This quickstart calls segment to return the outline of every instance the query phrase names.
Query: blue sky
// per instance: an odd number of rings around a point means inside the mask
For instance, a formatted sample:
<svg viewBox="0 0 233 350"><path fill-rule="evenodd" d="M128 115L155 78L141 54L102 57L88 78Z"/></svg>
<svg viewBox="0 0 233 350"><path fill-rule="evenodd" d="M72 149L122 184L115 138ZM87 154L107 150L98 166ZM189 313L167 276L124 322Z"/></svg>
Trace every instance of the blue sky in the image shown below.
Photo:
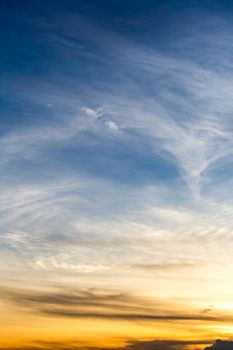
<svg viewBox="0 0 233 350"><path fill-rule="evenodd" d="M0 58L1 80L0 182L1 192L1 275L3 281L13 278L17 270L19 280L28 276L29 284L38 277L51 282L59 275L64 282L67 276L78 276L80 285L87 285L86 275L90 276L89 285L97 286L101 277L105 286L109 284L138 293L152 293L149 284L158 279L158 296L190 298L189 291L184 289L185 277L189 281L191 290L198 282L199 292L193 292L192 300L204 308L213 287L221 279L224 268L231 274L232 230L233 118L232 3L227 1L106 1L102 0L52 1L9 1L1 1L1 53ZM227 277L210 300L221 309L230 304ZM172 280L177 280L177 287L171 292Z"/></svg>
<svg viewBox="0 0 233 350"><path fill-rule="evenodd" d="M30 150L37 153L36 157L26 156L29 170L33 172L38 162L43 148L48 152L48 163L58 163L72 170L78 167L81 171L93 172L105 177L113 177L117 181L133 181L176 180L180 175L191 187L199 185L200 172L208 170L215 158L225 158L225 150L230 142L229 135L225 135L225 128L229 128L227 116L231 113L230 94L230 59L232 51L230 42L231 32L230 17L224 12L228 9L218 2L211 11L206 1L206 7L192 1L187 7L183 2L147 3L136 2L132 7L128 1L123 5L118 2L71 2L65 5L61 2L49 2L45 9L43 2L28 3L24 1L19 7L8 1L2 11L3 21L3 50L2 107L4 140L9 134L9 143L31 144ZM213 129L217 127L211 109L216 109L215 113L223 114L224 121L217 119L223 130L219 134ZM24 150L12 150L13 144L7 144L9 158L16 152L25 161ZM37 134L38 141L25 139L29 133ZM183 154L188 141L191 153ZM77 121L77 132L70 130ZM224 156L215 149L220 145ZM101 162L110 163L107 167L101 167ZM174 136L167 129L171 126L174 130ZM155 130L149 131L152 122ZM182 142L180 150L176 142ZM219 57L224 49L224 57ZM13 136L19 139L10 141ZM45 177L48 168L45 164ZM220 86L216 86L220 78ZM178 133L182 133L180 140ZM218 36L216 44L216 31Z"/></svg>
<svg viewBox="0 0 233 350"><path fill-rule="evenodd" d="M40 185L52 181L62 181L80 176L118 186L126 186L130 190L151 186L166 187L171 193L175 192L191 202L206 194L214 196L222 180L231 186L232 126L232 109L231 94L232 86L231 41L232 29L229 3L220 2L203 2L191 1L187 4L182 1L159 2L149 1L124 2L114 1L67 1L50 1L47 5L42 1L20 3L9 1L2 4L2 39L1 136L2 186ZM225 191L217 195L220 200Z"/></svg>
<svg viewBox="0 0 233 350"><path fill-rule="evenodd" d="M231 40L232 28L228 3L219 2L203 2L192 1L187 4L182 1L161 2L147 1L126 2L112 1L87 1L49 2L46 6L43 1L17 3L10 1L2 4L2 59L1 154L2 171L1 175L3 191L9 188L34 187L85 179L110 186L113 192L119 186L125 188L125 196L132 191L146 191L147 187L165 188L165 193L155 200L174 206L174 200L183 206L182 201L195 205L205 194L216 200L224 200L222 196L227 196L225 186L231 187L232 131L232 66L231 62L232 50ZM104 189L100 201L105 202ZM83 196L90 196L88 187ZM219 192L223 180L225 187ZM125 200L123 196L120 201L123 206ZM111 211L116 211L113 204Z"/></svg>

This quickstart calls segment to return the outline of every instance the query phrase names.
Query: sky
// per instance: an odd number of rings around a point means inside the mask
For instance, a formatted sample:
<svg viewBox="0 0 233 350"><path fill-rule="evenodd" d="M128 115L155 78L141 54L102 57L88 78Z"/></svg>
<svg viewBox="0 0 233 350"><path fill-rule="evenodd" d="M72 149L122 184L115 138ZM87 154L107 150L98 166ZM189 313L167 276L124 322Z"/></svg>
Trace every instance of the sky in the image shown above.
<svg viewBox="0 0 233 350"><path fill-rule="evenodd" d="M232 349L233 328L233 258L233 98L233 5L231 1L214 0L0 0L0 68L1 72L0 93L0 350L202 350L209 346L212 350ZM227 341L213 343L217 338Z"/></svg>

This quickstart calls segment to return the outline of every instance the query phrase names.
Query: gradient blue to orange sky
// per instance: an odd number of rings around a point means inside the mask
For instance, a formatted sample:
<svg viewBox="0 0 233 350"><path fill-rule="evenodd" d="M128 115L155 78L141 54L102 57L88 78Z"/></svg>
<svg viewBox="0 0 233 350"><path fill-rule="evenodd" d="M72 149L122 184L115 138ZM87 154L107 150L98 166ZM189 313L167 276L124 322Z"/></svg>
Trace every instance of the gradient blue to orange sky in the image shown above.
<svg viewBox="0 0 233 350"><path fill-rule="evenodd" d="M0 166L0 349L49 350L102 349L147 350L201 350L218 338L228 340L233 337L233 112L233 1L217 0L0 0L0 67L1 71L0 90L1 99Z"/></svg>

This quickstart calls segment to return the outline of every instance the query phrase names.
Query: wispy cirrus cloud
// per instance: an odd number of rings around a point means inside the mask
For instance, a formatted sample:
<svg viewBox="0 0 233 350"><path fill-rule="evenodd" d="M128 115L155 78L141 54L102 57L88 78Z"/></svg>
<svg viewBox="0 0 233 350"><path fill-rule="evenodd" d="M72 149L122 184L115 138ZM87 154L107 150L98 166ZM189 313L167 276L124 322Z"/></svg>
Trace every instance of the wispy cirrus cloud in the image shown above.
<svg viewBox="0 0 233 350"><path fill-rule="evenodd" d="M163 204L159 200L155 207L155 195L160 196L160 190L156 188L141 188L116 186L112 188L111 184L92 178L68 178L43 184L18 186L2 191L1 226L2 224L1 247L3 259L8 260L8 266L13 266L16 262L25 268L46 271L66 271L82 273L93 273L109 272L120 273L120 271L149 274L158 273L164 273L172 275L173 271L198 271L213 263L218 264L222 261L219 253L224 251L225 263L230 261L232 242L231 228L232 224L231 214L233 206L224 204L215 203L207 200L200 202L197 208L173 207ZM122 196L127 188L128 198L122 207Z"/></svg>
<svg viewBox="0 0 233 350"><path fill-rule="evenodd" d="M92 79L88 76L89 87L85 87L85 94L80 95L78 90L79 102L72 88L71 97L67 97L67 91L54 85L53 79L46 85L47 99L43 90L43 81L33 90L23 92L38 103L52 104L53 113L59 116L55 123L50 122L44 127L23 128L20 132L16 131L4 136L1 142L2 161L16 157L24 156L29 157L40 150L59 148L75 148L81 153L93 136L102 138L106 146L112 147L112 136L114 140L114 152L121 143L131 145L130 156L144 148L161 157L177 169L195 197L199 197L202 185L215 181L212 170L231 162L232 150L232 114L233 106L231 100L233 78L230 65L231 47L229 39L231 28L223 21L216 21L221 31L221 40L216 41L209 28L202 36L202 44L197 45L200 29L189 33L199 54L198 60L193 54L181 55L178 49L183 42L184 48L192 45L184 38L173 44L175 50L164 52L160 49L145 47L112 34L115 39L113 46L110 34L101 29L104 34L101 38L88 31L91 40L96 42L96 49L103 58L112 60L112 65L104 67L111 78L115 77L114 69L120 74L114 86L108 81L99 86L95 86L96 79L103 67L95 68L95 74ZM67 43L76 35L76 29L70 25L75 22L74 18L64 28ZM73 75L68 81L78 89L79 85ZM61 46L64 46L64 39L58 35L56 39L57 46L61 39ZM110 137L108 131L121 131ZM225 49L224 57L219 56L219 51ZM55 89L58 98L49 92ZM140 153L140 162L143 169L143 157ZM212 64L206 65L205 62L211 58ZM76 61L72 60L74 72L76 67ZM122 156L122 168L126 165ZM92 26L88 21L84 27ZM202 47L205 43L205 49L202 53ZM226 28L225 34L221 28ZM79 51L79 47L73 49Z"/></svg>

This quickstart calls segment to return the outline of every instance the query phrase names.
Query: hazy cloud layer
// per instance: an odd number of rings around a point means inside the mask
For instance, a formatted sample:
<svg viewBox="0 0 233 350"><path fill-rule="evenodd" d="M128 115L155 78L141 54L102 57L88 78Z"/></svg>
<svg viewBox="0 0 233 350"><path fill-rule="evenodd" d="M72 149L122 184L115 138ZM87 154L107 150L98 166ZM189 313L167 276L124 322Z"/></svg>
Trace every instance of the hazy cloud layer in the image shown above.
<svg viewBox="0 0 233 350"><path fill-rule="evenodd" d="M183 306L177 304L172 301L159 299L155 300L148 298L140 298L123 292L115 293L107 291L93 290L89 290L55 289L50 291L38 292L31 290L13 289L2 287L0 292L2 300L8 302L13 303L24 311L53 317L90 319L95 318L105 320L143 321L152 322L160 321L173 322L179 321L194 322L198 321L205 322L228 322L232 323L232 317L214 312L210 312L200 310L186 311Z"/></svg>
<svg viewBox="0 0 233 350"><path fill-rule="evenodd" d="M31 346L26 344L22 347L11 348L11 350L56 350L74 350L78 349L87 350L143 350L184 350L188 348L193 345L198 349L203 349L204 344L208 344L209 343L203 340L195 341L169 340L151 340L149 341L129 341L125 346L119 347L104 348L96 346L97 347L87 347L78 344L78 340L77 342L72 341L67 344L63 343L55 342L57 343L49 342L36 342ZM4 348L0 348L2 350L7 350Z"/></svg>

